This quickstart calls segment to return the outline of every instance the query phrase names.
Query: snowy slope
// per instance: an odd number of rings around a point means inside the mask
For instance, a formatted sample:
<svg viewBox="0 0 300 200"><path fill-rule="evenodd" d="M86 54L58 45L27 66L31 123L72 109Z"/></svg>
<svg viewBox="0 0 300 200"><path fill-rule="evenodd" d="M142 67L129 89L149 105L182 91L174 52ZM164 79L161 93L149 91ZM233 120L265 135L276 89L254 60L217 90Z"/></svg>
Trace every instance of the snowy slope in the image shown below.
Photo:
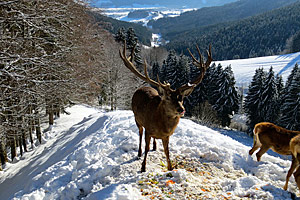
<svg viewBox="0 0 300 200"><path fill-rule="evenodd" d="M171 158L178 169L168 173L165 166L166 161L164 156L161 142L159 142L157 152L149 152L146 173L140 173L141 161L137 159L138 137L138 131L135 124L133 115L131 111L123 111L107 112L84 106L77 106L67 109L72 115L64 115L57 120L53 128L46 135L47 142L24 155L17 163L5 165L4 172L0 172L0 189L1 199L29 199L33 200L48 199L137 199L188 199L189 195L192 195L191 199L223 199L227 198L238 199L291 199L291 193L299 193L292 176L289 186L289 192L282 190L286 174L291 162L267 154L263 155L261 163L256 162L248 153L252 139L240 133L225 130L217 131L197 124L187 119L182 119L170 141L170 148ZM237 141L228 136L233 134Z"/></svg>
<svg viewBox="0 0 300 200"><path fill-rule="evenodd" d="M300 52L297 53L290 54L262 57L253 58L247 59L242 59L222 61L215 61L216 65L221 64L224 68L229 65L231 65L236 80L237 86L242 86L240 85L246 86L250 83L255 72L255 69L263 67L265 71L268 71L271 66L272 66L275 73L275 74L279 73L278 74L282 75L284 82L287 78L296 63L300 64Z"/></svg>

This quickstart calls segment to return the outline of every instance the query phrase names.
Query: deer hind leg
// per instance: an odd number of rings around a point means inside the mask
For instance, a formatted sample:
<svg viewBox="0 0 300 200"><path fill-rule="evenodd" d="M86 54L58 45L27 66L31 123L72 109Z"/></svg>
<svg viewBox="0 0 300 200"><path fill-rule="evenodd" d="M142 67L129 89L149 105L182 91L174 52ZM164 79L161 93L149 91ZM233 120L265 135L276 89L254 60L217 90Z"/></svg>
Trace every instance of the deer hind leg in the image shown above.
<svg viewBox="0 0 300 200"><path fill-rule="evenodd" d="M298 189L300 190L300 168L299 166L294 174L293 174L295 181L297 184Z"/></svg>
<svg viewBox="0 0 300 200"><path fill-rule="evenodd" d="M169 155L169 137L168 137L164 139L162 139L163 143L164 150L166 157L168 166L168 170L171 171L173 169L171 163Z"/></svg>
<svg viewBox="0 0 300 200"><path fill-rule="evenodd" d="M271 146L266 145L262 145L259 151L256 153L257 161L260 161L261 160L261 156L265 153L267 152L270 147Z"/></svg>
<svg viewBox="0 0 300 200"><path fill-rule="evenodd" d="M138 153L138 157L141 157L142 153L142 148L141 150L142 142L143 130L143 126L141 126L136 120L136 124L139 130L139 146Z"/></svg>
<svg viewBox="0 0 300 200"><path fill-rule="evenodd" d="M292 157L292 163L290 168L287 174L286 178L286 182L283 188L285 190L287 190L288 186L289 179L290 177L298 166L299 164L298 160L293 156Z"/></svg>
<svg viewBox="0 0 300 200"><path fill-rule="evenodd" d="M153 138L153 151L156 151L157 147L156 144L156 140L157 139Z"/></svg>
<svg viewBox="0 0 300 200"><path fill-rule="evenodd" d="M145 143L146 143L145 147L145 151L144 160L143 159L142 165L141 172L145 172L146 170L146 163L147 155L149 151L150 147L150 142L151 138L149 134L148 134L146 130L145 135Z"/></svg>

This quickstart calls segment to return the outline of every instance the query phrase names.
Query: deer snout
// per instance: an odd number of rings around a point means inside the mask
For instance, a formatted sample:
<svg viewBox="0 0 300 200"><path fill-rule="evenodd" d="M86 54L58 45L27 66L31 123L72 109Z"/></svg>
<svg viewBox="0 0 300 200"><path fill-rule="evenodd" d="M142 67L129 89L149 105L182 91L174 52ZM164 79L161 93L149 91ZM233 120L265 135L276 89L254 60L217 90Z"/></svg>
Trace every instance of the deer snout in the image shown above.
<svg viewBox="0 0 300 200"><path fill-rule="evenodd" d="M183 107L179 107L177 110L177 111L180 116L184 116L185 112L185 109Z"/></svg>

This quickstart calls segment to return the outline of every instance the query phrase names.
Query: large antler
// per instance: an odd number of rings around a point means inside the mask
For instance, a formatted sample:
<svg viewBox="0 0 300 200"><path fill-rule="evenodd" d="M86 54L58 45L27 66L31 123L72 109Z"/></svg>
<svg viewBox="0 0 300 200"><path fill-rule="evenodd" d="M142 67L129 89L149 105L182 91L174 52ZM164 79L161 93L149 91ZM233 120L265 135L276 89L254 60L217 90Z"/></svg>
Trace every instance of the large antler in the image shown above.
<svg viewBox="0 0 300 200"><path fill-rule="evenodd" d="M144 71L145 75L144 75L138 71L132 61L133 61L133 59L134 51L135 47L133 48L129 57L127 59L126 54L126 42L124 42L124 46L123 51L121 49L119 50L120 56L124 63L127 68L137 76L144 81L154 86L161 87L165 89L170 89L170 85L168 84L162 84L158 77L158 82L155 81L150 78L147 71L147 64L145 59L144 64Z"/></svg>
<svg viewBox="0 0 300 200"><path fill-rule="evenodd" d="M207 69L210 65L213 60L212 58L211 49L211 45L209 45L209 50L207 52L207 59L205 64L204 65L203 57L198 46L198 45L196 46L200 59L200 61L197 60L193 55L189 49L188 50L193 60L193 64L199 68L200 68L201 71L199 76L198 76L196 80L195 80L190 84L193 84L198 85L202 80Z"/></svg>
<svg viewBox="0 0 300 200"><path fill-rule="evenodd" d="M188 50L193 60L193 64L199 68L200 68L200 74L193 82L183 85L178 89L181 91L188 90L189 88L193 88L197 86L202 80L207 69L210 65L213 59L212 60L211 48L211 44L209 47L209 51L207 51L208 56L207 59L206 63L204 65L203 57L198 46L196 46L200 59L200 61L197 60L193 55L189 49Z"/></svg>

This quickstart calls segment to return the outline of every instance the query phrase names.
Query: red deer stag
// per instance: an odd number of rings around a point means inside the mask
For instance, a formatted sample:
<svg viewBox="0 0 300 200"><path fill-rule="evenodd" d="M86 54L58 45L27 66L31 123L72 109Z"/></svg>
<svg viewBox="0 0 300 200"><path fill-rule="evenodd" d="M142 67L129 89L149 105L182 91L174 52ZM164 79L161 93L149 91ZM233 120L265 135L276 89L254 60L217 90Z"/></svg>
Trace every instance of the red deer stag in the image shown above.
<svg viewBox="0 0 300 200"><path fill-rule="evenodd" d="M169 156L169 138L174 132L180 118L185 114L185 109L183 106L183 98L191 94L195 86L201 82L207 69L212 61L211 50L211 46L207 52L208 56L207 60L204 64L203 58L198 47L197 48L200 58L200 62L195 58L189 50L193 60L194 65L200 68L201 72L199 76L193 82L183 85L176 90L172 90L169 83L161 83L159 79L155 81L149 78L147 71L147 64L145 60L144 65L144 75L138 71L132 61L133 59L133 50L128 58L126 55L126 43L122 52L120 48L120 56L126 67L138 77L149 84L158 88L158 91L151 87L143 87L138 89L134 94L132 98L132 108L134 115L136 124L139 130L139 144L138 157L141 157L142 152L141 147L143 132L143 126L145 130L145 154L141 169L142 173L146 171L146 160L150 145L151 138L158 139L162 139L165 155L166 155L168 170L173 170Z"/></svg>
<svg viewBox="0 0 300 200"><path fill-rule="evenodd" d="M292 131L278 126L272 123L266 122L263 122L256 124L253 131L254 135L253 147L252 148L249 152L250 156L251 155L259 148L261 149L256 153L257 161L260 161L262 155L270 148L275 152L282 155L292 155L292 152L290 147L290 143L292 139L293 138L299 134L300 134L300 131ZM286 183L284 187L283 186L284 190L287 190L288 181L294 170L297 165L296 164L297 162L293 155L292 159L292 163L291 167L288 172L286 179Z"/></svg>

